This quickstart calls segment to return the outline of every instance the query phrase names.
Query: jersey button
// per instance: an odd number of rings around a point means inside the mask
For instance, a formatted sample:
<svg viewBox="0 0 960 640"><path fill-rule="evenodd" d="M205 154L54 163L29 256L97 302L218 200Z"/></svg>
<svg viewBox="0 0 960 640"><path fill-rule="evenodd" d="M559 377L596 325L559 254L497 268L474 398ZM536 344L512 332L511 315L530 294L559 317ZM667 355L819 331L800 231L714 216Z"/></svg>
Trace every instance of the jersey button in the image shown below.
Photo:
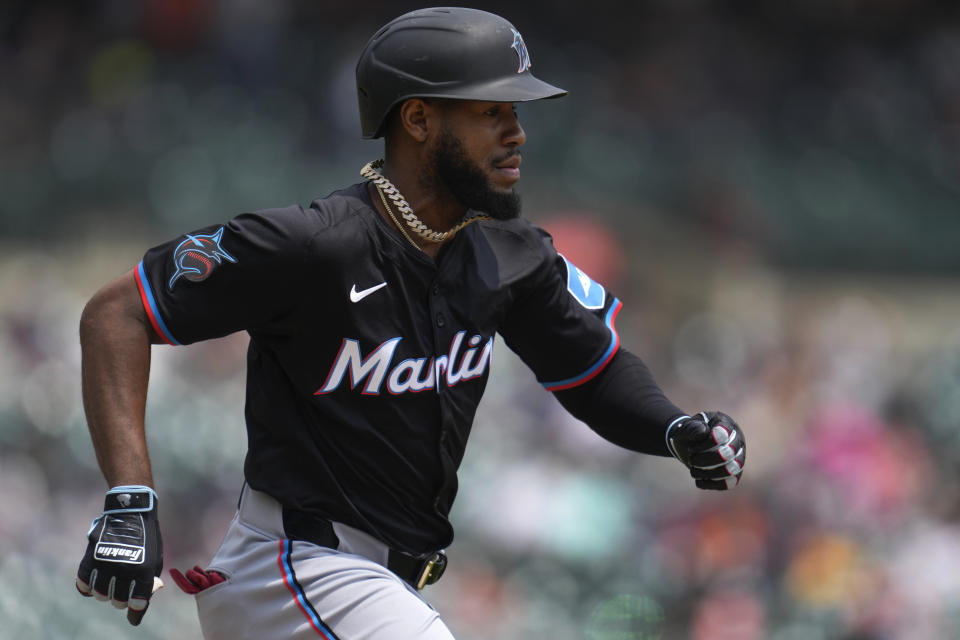
<svg viewBox="0 0 960 640"><path fill-rule="evenodd" d="M442 313L438 313L436 317L436 323L438 327L442 327L445 325L445 321L444 317Z"/></svg>
<svg viewBox="0 0 960 640"><path fill-rule="evenodd" d="M434 284L432 290L433 295L435 295L435 296L440 294L440 288L438 284Z"/></svg>

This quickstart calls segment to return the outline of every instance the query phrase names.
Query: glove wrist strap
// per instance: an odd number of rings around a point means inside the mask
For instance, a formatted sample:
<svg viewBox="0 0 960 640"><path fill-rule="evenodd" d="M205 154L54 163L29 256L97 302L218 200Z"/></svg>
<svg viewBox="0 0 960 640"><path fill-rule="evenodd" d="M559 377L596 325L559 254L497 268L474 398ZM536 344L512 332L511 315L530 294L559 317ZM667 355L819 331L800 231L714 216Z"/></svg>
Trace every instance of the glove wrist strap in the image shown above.
<svg viewBox="0 0 960 640"><path fill-rule="evenodd" d="M112 488L105 494L104 513L112 514L121 513L146 512L153 510L156 503L156 494L152 488L141 485L123 485Z"/></svg>
<svg viewBox="0 0 960 640"><path fill-rule="evenodd" d="M665 433L665 440L667 448L673 457L679 459L679 458L671 442L670 433L673 427L677 426L684 421L691 417L688 415L681 415L674 419L667 427Z"/></svg>

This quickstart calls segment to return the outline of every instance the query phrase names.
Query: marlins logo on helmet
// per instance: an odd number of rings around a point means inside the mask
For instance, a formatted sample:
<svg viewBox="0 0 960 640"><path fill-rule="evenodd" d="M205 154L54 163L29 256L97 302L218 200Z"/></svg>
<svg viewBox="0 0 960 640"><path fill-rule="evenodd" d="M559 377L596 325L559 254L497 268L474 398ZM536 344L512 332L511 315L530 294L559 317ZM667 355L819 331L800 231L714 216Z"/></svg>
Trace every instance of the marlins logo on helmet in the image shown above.
<svg viewBox="0 0 960 640"><path fill-rule="evenodd" d="M511 28L514 38L513 42L511 46L517 53L519 60L519 66L516 73L521 73L532 66L528 50L519 31L515 29Z"/></svg>
<svg viewBox="0 0 960 640"><path fill-rule="evenodd" d="M215 233L207 235L197 234L187 235L185 240L178 245L174 252L173 258L176 269L168 284L171 289L176 281L182 276L191 281L198 282L207 278L212 272L216 265L222 263L222 258L235 263L236 259L227 253L220 245L224 228L220 227Z"/></svg>

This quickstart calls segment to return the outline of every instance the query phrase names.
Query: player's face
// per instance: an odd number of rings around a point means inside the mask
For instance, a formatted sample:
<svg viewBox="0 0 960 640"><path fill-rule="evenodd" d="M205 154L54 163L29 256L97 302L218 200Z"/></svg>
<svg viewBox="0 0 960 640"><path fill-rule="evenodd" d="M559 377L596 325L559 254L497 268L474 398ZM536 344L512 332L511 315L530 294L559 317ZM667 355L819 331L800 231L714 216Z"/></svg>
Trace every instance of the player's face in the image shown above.
<svg viewBox="0 0 960 640"><path fill-rule="evenodd" d="M527 140L512 103L465 101L450 101L446 106L443 124L431 149L431 159L434 173L443 186L451 192L462 205L500 219L510 219L518 216L521 208L520 197L512 188L519 179L521 157L519 147Z"/></svg>

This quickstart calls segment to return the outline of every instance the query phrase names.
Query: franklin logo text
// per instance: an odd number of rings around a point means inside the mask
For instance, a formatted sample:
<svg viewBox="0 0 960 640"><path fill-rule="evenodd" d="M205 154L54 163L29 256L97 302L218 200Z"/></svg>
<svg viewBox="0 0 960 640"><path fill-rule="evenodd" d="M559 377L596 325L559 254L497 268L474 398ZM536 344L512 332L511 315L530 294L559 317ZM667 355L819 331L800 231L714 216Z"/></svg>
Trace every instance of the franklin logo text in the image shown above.
<svg viewBox="0 0 960 640"><path fill-rule="evenodd" d="M114 544L101 543L96 546L95 554L95 558L99 560L109 560L134 564L139 564L143 562L143 547Z"/></svg>

